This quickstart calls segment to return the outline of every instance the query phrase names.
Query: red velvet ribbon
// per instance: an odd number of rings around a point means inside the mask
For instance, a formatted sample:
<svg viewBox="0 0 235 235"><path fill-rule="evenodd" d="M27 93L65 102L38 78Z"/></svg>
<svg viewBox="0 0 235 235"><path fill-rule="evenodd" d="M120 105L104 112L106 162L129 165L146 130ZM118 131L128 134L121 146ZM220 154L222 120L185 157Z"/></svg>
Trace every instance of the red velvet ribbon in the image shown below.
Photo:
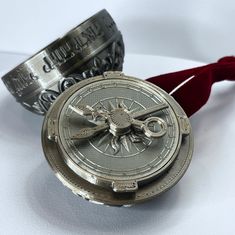
<svg viewBox="0 0 235 235"><path fill-rule="evenodd" d="M172 95L181 106L184 110L188 116L190 116L199 110L207 101L210 95L213 83L225 80L235 81L235 57L233 56L221 58L218 62L194 68L176 72L161 75L149 78L146 80L160 87L164 90Z"/></svg>

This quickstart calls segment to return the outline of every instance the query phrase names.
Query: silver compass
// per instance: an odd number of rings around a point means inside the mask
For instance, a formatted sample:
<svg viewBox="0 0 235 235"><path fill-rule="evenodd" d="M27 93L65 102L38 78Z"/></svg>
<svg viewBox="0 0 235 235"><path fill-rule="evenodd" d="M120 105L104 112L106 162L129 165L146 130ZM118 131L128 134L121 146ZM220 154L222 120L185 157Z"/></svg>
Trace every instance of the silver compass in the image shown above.
<svg viewBox="0 0 235 235"><path fill-rule="evenodd" d="M186 170L191 160L193 145L190 123L185 113L172 97L156 86L136 78L126 76L119 72L107 72L100 76L91 78L73 86L63 93L54 104L46 116L43 127L42 138L44 152L47 159L59 179L76 194L94 202L111 205L129 205L144 201L158 195L173 186L182 176Z"/></svg>

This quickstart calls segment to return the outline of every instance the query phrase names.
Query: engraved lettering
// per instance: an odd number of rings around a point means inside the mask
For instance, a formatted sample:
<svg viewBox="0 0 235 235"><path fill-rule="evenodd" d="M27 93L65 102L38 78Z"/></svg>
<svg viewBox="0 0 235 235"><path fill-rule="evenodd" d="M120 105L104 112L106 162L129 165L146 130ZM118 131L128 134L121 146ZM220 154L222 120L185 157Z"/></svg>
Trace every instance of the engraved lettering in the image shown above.
<svg viewBox="0 0 235 235"><path fill-rule="evenodd" d="M9 83L9 84L17 95L20 96L22 96L23 92L22 91L33 83L34 81L39 79L38 76L37 76L32 73L30 73L26 75L23 74L19 71L17 71L16 74L17 77L13 77L12 75L11 80L13 82Z"/></svg>
<svg viewBox="0 0 235 235"><path fill-rule="evenodd" d="M62 55L61 54L60 49L57 49L51 54L54 55L54 58L57 59L58 62L64 62L64 59Z"/></svg>
<svg viewBox="0 0 235 235"><path fill-rule="evenodd" d="M98 37L105 35L104 34L104 32L101 27L99 23L98 25L95 21L93 26L91 26L93 31L97 38Z"/></svg>
<svg viewBox="0 0 235 235"><path fill-rule="evenodd" d="M45 73L49 73L51 70L55 69L55 66L54 65L49 58L45 57L44 56L43 60L45 64L44 66L43 64L43 70Z"/></svg>
<svg viewBox="0 0 235 235"><path fill-rule="evenodd" d="M76 51L77 50L78 51L82 51L83 48L85 44L83 43L81 38L79 37L81 36L77 36L73 38L72 41L74 43Z"/></svg>
<svg viewBox="0 0 235 235"><path fill-rule="evenodd" d="M81 36L77 36L73 38L74 46L75 44L75 49L80 52L81 51L85 48L87 47L87 41L80 37Z"/></svg>
<svg viewBox="0 0 235 235"><path fill-rule="evenodd" d="M71 58L75 56L75 54L72 48L72 44L71 46L70 42L66 42L65 45L64 44L61 48L62 51L63 49L63 53L64 53L66 58Z"/></svg>
<svg viewBox="0 0 235 235"><path fill-rule="evenodd" d="M56 49L51 53L51 57L55 64L62 64L64 63L69 59L75 56L75 54L73 50L72 51L72 47L69 42L66 42L65 44Z"/></svg>
<svg viewBox="0 0 235 235"><path fill-rule="evenodd" d="M24 82L23 84L21 79L13 78L12 81L13 81L12 85L14 89L15 90L17 95L20 96L22 96L22 90L26 88L25 87Z"/></svg>
<svg viewBox="0 0 235 235"><path fill-rule="evenodd" d="M38 80L38 76L37 76L32 73L30 73L28 79L28 81L31 83L29 84L33 83L30 81Z"/></svg>
<svg viewBox="0 0 235 235"><path fill-rule="evenodd" d="M45 66L44 64L43 70L46 72L50 72L54 65L61 65L68 61L70 58L74 57L77 53L81 52L86 48L92 43L97 40L97 38L105 34L100 25L95 22L93 24L88 27L78 35L74 36L70 41L68 41L63 45L55 49L55 50L51 52L50 57L54 63L50 62L46 57L44 60L46 64Z"/></svg>
<svg viewBox="0 0 235 235"><path fill-rule="evenodd" d="M96 26L97 27L91 26L89 27L88 27L85 31L81 33L82 37L86 39L88 44L91 43L96 40L97 36L101 35L100 34L100 30L98 29L101 29Z"/></svg>
<svg viewBox="0 0 235 235"><path fill-rule="evenodd" d="M104 26L105 24L106 29L111 30L109 31L115 32L117 29L116 24L111 17L107 18L108 17L103 17L102 19L103 21Z"/></svg>

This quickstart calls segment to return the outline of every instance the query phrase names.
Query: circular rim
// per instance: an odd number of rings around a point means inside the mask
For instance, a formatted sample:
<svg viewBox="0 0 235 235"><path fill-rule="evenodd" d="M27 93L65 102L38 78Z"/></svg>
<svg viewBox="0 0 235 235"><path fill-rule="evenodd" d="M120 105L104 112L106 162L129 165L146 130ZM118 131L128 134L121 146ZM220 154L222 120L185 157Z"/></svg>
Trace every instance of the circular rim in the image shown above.
<svg viewBox="0 0 235 235"><path fill-rule="evenodd" d="M147 84L142 80L125 76L125 78L117 79L112 78L112 82L117 83L123 80L123 82L132 82L132 85L138 83L138 86L145 86L146 90L156 92L158 95L160 97L166 101L171 111L174 115L174 122L177 123L176 128L176 132L180 132L177 140L174 144L174 150L171 157L168 161L164 161L159 167L161 168L157 171L154 169L148 172L146 172L141 176L131 176L133 177L128 176L124 177L112 176L106 176L105 178L103 172L97 172L97 170L93 170L86 166L82 167L76 164L76 159L70 157L63 144L60 135L61 131L61 127L60 123L61 123L62 114L65 108L65 104L75 96L77 95L77 91L82 89L88 85L95 86L97 82L104 81L108 81L108 79L104 80L102 76L98 76L93 79L93 81L89 80L91 82L88 84L80 83L78 89L73 92L74 93L70 92L69 97L63 98L63 106L58 117L58 130L55 131L58 132L58 141L57 139L58 147L64 157L64 161L71 167L71 169L83 178L92 183L94 182L94 180L105 186L110 187L112 180L119 180L123 181L129 179L135 181L139 183L150 180L148 178L155 178L168 168L175 159L179 150L182 138L180 131L179 123L176 116L174 112L174 108L175 104L171 100L168 94L164 93L155 86Z"/></svg>
<svg viewBox="0 0 235 235"><path fill-rule="evenodd" d="M159 195L174 186L181 178L183 176L189 165L192 157L193 147L193 141L192 132L190 131L189 135L185 136L180 148L177 156L166 172L165 172L153 181L141 187L134 193L126 193L118 194L99 186L90 183L80 177L66 165L56 143L47 139L47 127L48 121L55 120L59 117L61 109L65 102L67 97L79 87L76 85L65 92L54 104L45 117L42 130L42 142L43 150L47 160L57 176L63 184L72 190L75 194L93 202L103 204L120 206L125 205L130 205L142 202ZM177 102L173 100L175 104L175 112L179 115L185 116L184 112ZM101 79L101 76L81 82L84 87L88 83L97 78ZM112 76L120 77L120 73L118 74L112 73ZM145 82L147 85L154 86L151 83ZM162 91L164 95L167 92Z"/></svg>

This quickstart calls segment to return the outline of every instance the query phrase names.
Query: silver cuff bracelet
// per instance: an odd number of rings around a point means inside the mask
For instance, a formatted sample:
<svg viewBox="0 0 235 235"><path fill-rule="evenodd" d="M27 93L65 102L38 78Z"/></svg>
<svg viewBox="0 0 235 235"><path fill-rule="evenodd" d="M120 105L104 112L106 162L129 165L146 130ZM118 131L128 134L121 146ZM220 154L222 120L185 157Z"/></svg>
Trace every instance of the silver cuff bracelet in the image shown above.
<svg viewBox="0 0 235 235"><path fill-rule="evenodd" d="M12 95L27 109L35 113L44 115L50 107L54 100L67 88L81 80L93 76L99 75L108 70L122 70L124 55L124 45L121 33L110 15L106 10L102 10L91 17L70 31L62 37L56 40L40 51L22 63L2 77L4 83Z"/></svg>

